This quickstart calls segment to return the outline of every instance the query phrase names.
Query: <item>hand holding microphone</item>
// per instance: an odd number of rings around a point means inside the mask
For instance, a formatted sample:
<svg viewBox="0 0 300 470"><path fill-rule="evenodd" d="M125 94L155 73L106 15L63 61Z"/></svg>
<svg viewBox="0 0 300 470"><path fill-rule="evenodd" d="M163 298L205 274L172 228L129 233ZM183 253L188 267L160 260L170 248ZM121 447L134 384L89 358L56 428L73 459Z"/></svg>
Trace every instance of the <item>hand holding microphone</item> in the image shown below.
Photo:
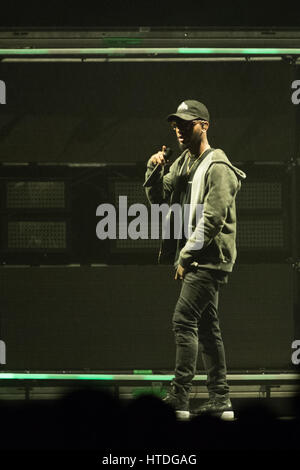
<svg viewBox="0 0 300 470"><path fill-rule="evenodd" d="M164 165L166 162L166 158L165 160L167 147L164 145L163 144L161 151L160 151L153 155L152 156L149 160L149 164L150 163L157 165L157 164Z"/></svg>
<svg viewBox="0 0 300 470"><path fill-rule="evenodd" d="M168 159L171 155L172 154L172 150L164 145L163 144L162 149L162 150L153 155L152 156L149 160L147 164L151 163L156 165L153 170L152 172L145 182L144 181L143 187L151 186L152 185L156 175L158 171L160 171L161 167L168 163Z"/></svg>

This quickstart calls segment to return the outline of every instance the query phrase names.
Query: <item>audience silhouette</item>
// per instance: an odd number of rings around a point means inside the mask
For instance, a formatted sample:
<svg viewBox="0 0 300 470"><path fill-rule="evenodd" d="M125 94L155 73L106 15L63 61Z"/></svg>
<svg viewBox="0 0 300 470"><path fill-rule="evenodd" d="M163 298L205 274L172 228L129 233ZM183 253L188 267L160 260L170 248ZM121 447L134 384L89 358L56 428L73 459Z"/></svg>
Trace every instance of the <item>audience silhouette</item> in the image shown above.
<svg viewBox="0 0 300 470"><path fill-rule="evenodd" d="M282 419L271 408L267 399L257 399L250 403L246 401L244 406L240 408L233 421L224 421L211 416L196 416L187 421L180 421L176 418L175 411L155 395L143 395L125 402L115 397L106 391L85 388L70 392L60 399L51 402L39 401L32 401L22 403L0 402L1 430L0 450L5 451L99 451L108 453L114 451L156 451L167 453L190 451L196 452L216 450L299 450L298 433L300 421L300 395L289 400L293 411L292 416Z"/></svg>

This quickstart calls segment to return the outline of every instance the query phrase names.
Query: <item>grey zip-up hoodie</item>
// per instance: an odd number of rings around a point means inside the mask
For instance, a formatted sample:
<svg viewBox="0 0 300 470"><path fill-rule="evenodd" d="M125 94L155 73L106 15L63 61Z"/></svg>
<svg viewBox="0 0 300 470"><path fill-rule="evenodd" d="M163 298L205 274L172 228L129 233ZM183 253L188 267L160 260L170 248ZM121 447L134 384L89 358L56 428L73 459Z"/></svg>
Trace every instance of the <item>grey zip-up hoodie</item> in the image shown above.
<svg viewBox="0 0 300 470"><path fill-rule="evenodd" d="M163 264L169 264L175 262L175 267L179 264L186 268L192 265L231 272L237 256L236 247L236 213L235 198L241 187L241 181L246 178L245 173L231 164L223 150L219 149L213 149L210 153L200 160L192 181L189 222L191 234L180 252L179 259L174 260L178 240L163 240L158 261ZM179 202L179 190L177 182L182 170L185 160L189 154L189 150L185 150L175 161L171 166L169 172L164 177L162 168L152 186L145 188L149 202L158 204L167 203L171 205ZM197 221L195 208L197 204L203 204L203 210L201 218ZM155 166L148 162L145 178L146 180ZM199 236L201 232L201 243L199 243Z"/></svg>

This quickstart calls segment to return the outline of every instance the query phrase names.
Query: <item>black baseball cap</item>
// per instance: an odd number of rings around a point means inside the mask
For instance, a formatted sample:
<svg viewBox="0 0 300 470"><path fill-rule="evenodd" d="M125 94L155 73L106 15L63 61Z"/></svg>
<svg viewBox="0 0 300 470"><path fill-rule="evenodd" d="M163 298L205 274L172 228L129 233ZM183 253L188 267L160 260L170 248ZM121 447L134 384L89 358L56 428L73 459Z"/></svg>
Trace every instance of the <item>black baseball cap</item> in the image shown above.
<svg viewBox="0 0 300 470"><path fill-rule="evenodd" d="M198 101L194 100L185 100L179 105L175 113L171 114L167 117L167 121L170 121L176 119L176 117L185 120L201 119L209 121L210 117L207 107L202 103Z"/></svg>

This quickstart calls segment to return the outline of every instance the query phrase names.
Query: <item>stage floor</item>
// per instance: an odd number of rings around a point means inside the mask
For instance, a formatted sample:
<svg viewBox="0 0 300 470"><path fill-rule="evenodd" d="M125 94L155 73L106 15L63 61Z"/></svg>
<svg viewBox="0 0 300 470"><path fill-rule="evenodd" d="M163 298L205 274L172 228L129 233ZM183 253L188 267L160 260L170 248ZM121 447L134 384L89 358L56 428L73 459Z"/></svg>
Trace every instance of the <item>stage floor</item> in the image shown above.
<svg viewBox="0 0 300 470"><path fill-rule="evenodd" d="M0 372L0 400L54 400L63 396L73 390L83 389L104 389L110 391L114 396L124 400L129 400L144 394L151 394L163 397L167 392L168 386L174 375L170 373L149 373L152 371L134 371L134 373L98 373L69 371L63 372L43 371L11 372ZM282 400L295 397L300 392L300 375L295 373L244 373L228 373L227 378L230 388L231 399L239 400L269 398ZM208 397L206 386L206 374L195 375L190 396L192 402L200 401Z"/></svg>

